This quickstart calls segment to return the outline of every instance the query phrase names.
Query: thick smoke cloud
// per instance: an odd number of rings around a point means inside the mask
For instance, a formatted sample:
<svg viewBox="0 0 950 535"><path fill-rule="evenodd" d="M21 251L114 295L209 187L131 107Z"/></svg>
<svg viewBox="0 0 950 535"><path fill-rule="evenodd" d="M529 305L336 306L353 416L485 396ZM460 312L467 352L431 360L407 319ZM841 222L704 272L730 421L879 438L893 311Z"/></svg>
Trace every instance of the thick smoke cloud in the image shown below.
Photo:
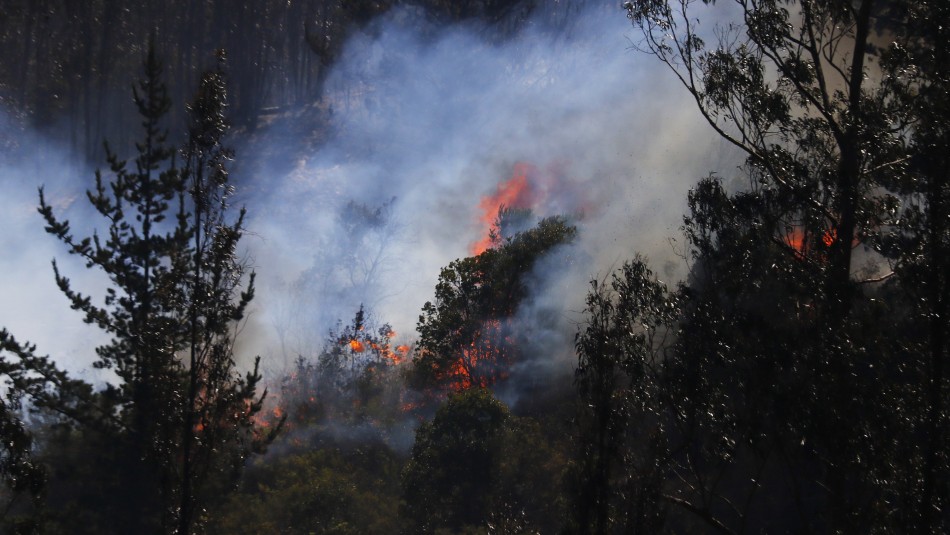
<svg viewBox="0 0 950 535"><path fill-rule="evenodd" d="M0 327L7 328L19 341L36 343L38 353L52 355L68 371L93 383L108 380L112 375L90 367L96 356L93 348L107 341L98 329L83 322L81 314L70 309L68 302L56 286L50 261L56 258L62 272L71 279L74 289L93 295L101 295L107 281L102 276L89 270L76 258L68 256L59 242L44 231L44 221L37 211L39 186L44 186L47 199L59 216L69 219L75 232L83 236L92 230L88 223L93 220L83 195L85 184L91 184L94 172L63 147L31 134L6 113L0 112L0 249Z"/></svg>
<svg viewBox="0 0 950 535"><path fill-rule="evenodd" d="M568 23L555 29L539 18L510 40L500 40L487 29L471 24L448 28L424 25L422 13L408 9L395 10L352 37L327 82L323 113L331 119L318 147L302 139L288 147L283 144L291 132L308 132L307 113L285 118L255 132L256 144L238 144L237 178L240 198L249 210L248 258L259 273L257 300L240 339L242 358L263 355L267 372L283 373L297 355L315 356L335 321L350 319L363 302L379 322L390 322L398 333L396 343L410 342L422 304L431 298L441 267L462 256L484 235L479 200L495 191L521 161L557 176L561 190L536 207L538 217L583 209L577 243L542 262L531 279L533 295L520 309L518 321L538 358L524 364L524 375L572 370L572 337L580 321L588 279L606 274L638 251L648 256L661 277L672 279L684 275L670 238L677 238L689 186L712 169L724 169L721 145L703 123L687 95L656 60L631 51L632 30L620 9L593 2ZM59 242L44 233L36 207L36 187L41 184L81 235L102 223L90 213L82 192L92 184L93 172L62 149L28 135L4 119L3 134L17 146L4 148L2 165L0 289L0 324L95 382L103 379L89 368L103 335L70 309L52 280L49 259L56 257L77 287L98 298L107 282L66 254ZM241 162L283 160L280 171Z"/></svg>
<svg viewBox="0 0 950 535"><path fill-rule="evenodd" d="M489 42L487 31L474 25L418 31L417 13L398 10L351 39L327 84L332 111L332 141L301 158L292 174L275 181L267 207L254 206L255 255L263 282L260 302L263 321L272 325L281 343L268 342L284 360L315 353L333 319L350 317L362 301L399 333L411 334L423 302L431 299L440 268L465 255L486 230L478 223L480 198L494 192L519 161L556 171L566 191L584 193L576 205L584 210L577 244L542 263L532 278L533 298L523 305L519 316L544 362L527 363L534 373L553 364L561 370L571 370L572 343L590 278L616 268L637 251L647 255L662 278L675 278L684 275L671 238L677 238L689 186L710 171L710 155L722 149L686 94L656 60L631 52L631 28L619 9L594 6L577 16L568 28L554 29L537 20L517 37L499 44ZM354 241L341 215L350 200L372 207L384 206L386 236L370 229ZM536 210L538 216L555 215L571 203L553 202ZM382 259L371 281L364 281L365 263ZM356 284L344 271L356 269Z"/></svg>

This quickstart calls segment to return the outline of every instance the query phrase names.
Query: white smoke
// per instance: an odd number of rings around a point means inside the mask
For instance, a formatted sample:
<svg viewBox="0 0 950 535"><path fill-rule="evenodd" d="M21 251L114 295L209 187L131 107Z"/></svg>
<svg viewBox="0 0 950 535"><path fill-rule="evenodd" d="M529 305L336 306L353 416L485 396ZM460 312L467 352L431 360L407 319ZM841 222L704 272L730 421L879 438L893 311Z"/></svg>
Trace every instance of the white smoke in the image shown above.
<svg viewBox="0 0 950 535"><path fill-rule="evenodd" d="M635 34L618 6L589 2L565 26L553 29L543 17L528 23L520 33L505 41L474 23L447 28L424 24L421 12L396 9L352 37L326 83L325 114L330 114L330 131L311 136L327 140L316 147L305 139L283 147L289 133L323 129L322 124L301 124L309 115L286 118L253 134L260 142L237 148L239 197L248 206L250 235L244 241L259 276L257 298L241 340L242 361L260 353L268 370L282 373L297 355L314 356L337 319L351 319L361 303L399 333L396 343L411 341L422 304L431 298L441 268L461 256L483 235L478 201L510 176L517 161L557 170L567 190L584 192L586 212L573 248L541 262L532 279L533 294L519 312L519 322L536 322L535 352L546 356L545 366L571 371L574 339L590 277L599 277L638 252L645 254L663 279L684 275L676 244L688 189L700 177L722 167L722 144L702 121L691 99L657 60L630 50ZM36 186L46 184L49 197L84 235L104 222L93 217L82 192L92 185L93 173L60 148L17 132L21 146L0 167L2 238L0 323L21 339L30 339L72 371L89 373L95 346L105 341L98 329L84 324L55 286L48 262L55 256L76 287L99 299L107 281L66 254L61 244L44 232L36 208ZM242 160L268 161L263 153L293 162L274 172L266 165L253 167L256 176L243 175ZM536 215L554 215L562 207L552 206Z"/></svg>
<svg viewBox="0 0 950 535"><path fill-rule="evenodd" d="M105 277L86 268L80 259L68 255L63 244L44 231L45 222L38 212L38 187L44 186L47 201L54 209L58 218L69 219L76 236L87 236L92 218L84 194L86 184L91 186L94 174L65 148L27 132L5 113L0 112L0 135L3 139L0 157L0 238L0 327L4 327L20 341L37 344L37 353L51 355L70 373L96 384L112 378L112 374L93 369L91 365L96 360L95 347L108 341L98 328L84 323L81 313L71 310L68 302L55 283L51 262L55 257L63 275L70 278L73 290L99 297L107 283Z"/></svg>
<svg viewBox="0 0 950 535"><path fill-rule="evenodd" d="M468 254L470 245L481 237L479 201L510 176L516 161L557 167L571 189L584 192L587 208L573 252L557 255L540 265L534 276L535 293L520 311L523 319L539 314L558 322L541 330L538 348L562 369L572 369L572 343L590 278L614 269L637 252L645 254L662 278L682 277L683 269L675 245L689 187L713 169L709 163L722 146L700 117L688 95L657 60L631 51L632 30L621 9L592 4L576 16L569 28L556 30L537 20L508 42L492 43L483 27L421 28L416 12L401 10L391 13L351 39L326 85L332 113L332 132L327 143L303 157L291 175L268 182L270 203L251 208L261 285L261 316L281 334L283 358L313 354L334 318L350 318L362 301L400 333L412 333L423 303L431 298L441 267ZM374 291L322 292L299 282L318 273L339 283L346 280L325 263L360 250L339 250L345 234L338 215L349 200L375 207L391 199L392 233L385 239L384 268L376 274Z"/></svg>

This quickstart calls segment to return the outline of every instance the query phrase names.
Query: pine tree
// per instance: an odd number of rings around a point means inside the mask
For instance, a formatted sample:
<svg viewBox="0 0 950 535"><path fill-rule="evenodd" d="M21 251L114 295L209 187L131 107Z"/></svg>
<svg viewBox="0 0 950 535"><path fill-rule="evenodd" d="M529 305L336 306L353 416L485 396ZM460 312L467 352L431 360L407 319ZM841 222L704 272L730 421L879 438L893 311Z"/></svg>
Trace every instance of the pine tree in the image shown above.
<svg viewBox="0 0 950 535"><path fill-rule="evenodd" d="M250 273L245 289L240 291L247 268L238 258L237 245L244 231L245 210L241 209L234 221L228 221L232 190L226 165L233 153L221 144L229 126L225 116L227 104L222 51L219 69L205 73L190 108L192 120L184 153L185 166L182 174L188 185L191 214L179 213L179 233L190 235L191 245L184 257L176 257L187 305L187 359L188 381L182 433L179 524L178 533L189 533L194 530L201 504L207 501L207 485L213 482L212 468L239 470L247 453L255 446L251 418L261 407L262 399L255 399L256 387L261 378L256 360L252 371L242 378L237 375L233 352L235 324L240 321L254 294L254 272Z"/></svg>
<svg viewBox="0 0 950 535"><path fill-rule="evenodd" d="M199 529L202 508L240 469L247 454L260 445L251 419L262 406L256 390L260 377L256 365L244 378L238 373L233 350L237 328L253 295L253 276L238 256L237 245L243 233L244 210L229 222L231 188L226 165L232 154L221 145L227 128L223 72L219 69L205 74L190 110L192 120L181 169L161 123L171 107L161 76L161 65L151 45L144 66L144 78L132 92L143 125L143 139L135 145L139 154L131 166L106 148L112 177L108 185L97 171L95 189L87 194L92 205L108 222L107 237L74 238L69 222L57 218L40 189L40 210L47 223L47 230L66 244L70 253L84 258L88 267L100 269L112 280L101 307L74 288L53 262L56 282L75 308L112 337L112 342L97 349L96 367L114 370L120 382L98 394L78 420L84 431L95 431L111 445L110 459L103 458L100 468L116 502L103 506L110 521L122 531L190 533ZM45 403L56 410L56 402Z"/></svg>

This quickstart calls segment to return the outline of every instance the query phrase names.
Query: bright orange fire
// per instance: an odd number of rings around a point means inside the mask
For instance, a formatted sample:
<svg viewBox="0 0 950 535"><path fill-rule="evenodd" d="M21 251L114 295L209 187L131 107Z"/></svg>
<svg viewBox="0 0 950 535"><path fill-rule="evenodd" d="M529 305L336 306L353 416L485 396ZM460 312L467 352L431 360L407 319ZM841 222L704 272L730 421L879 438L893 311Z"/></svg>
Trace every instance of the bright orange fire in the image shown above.
<svg viewBox="0 0 950 535"><path fill-rule="evenodd" d="M484 235L480 240L471 246L470 251L473 256L480 254L492 246L490 231L502 207L514 208L518 209L531 208L534 194L529 179L529 174L534 174L537 170L532 164L519 162L514 165L511 177L503 183L499 184L495 193L482 198L479 207L482 213L479 220L484 227Z"/></svg>
<svg viewBox="0 0 950 535"><path fill-rule="evenodd" d="M815 256L812 250L812 244L807 241L805 233L801 228L794 228L784 236L785 243L795 251L795 255L801 259L808 257ZM822 232L821 243L824 247L829 248L833 246L837 240L837 234L836 229L830 228ZM857 246L860 241L856 238L852 240L852 246Z"/></svg>
<svg viewBox="0 0 950 535"><path fill-rule="evenodd" d="M542 168L528 162L518 162L514 164L510 176L499 184L493 193L482 198L479 204L479 223L483 230L482 237L470 246L470 254L476 256L495 245L490 236L497 219L502 207L520 210L529 209L537 218L554 215L571 216L580 216L594 208L582 183L567 179L567 162L554 161Z"/></svg>
<svg viewBox="0 0 950 535"><path fill-rule="evenodd" d="M350 347L354 352L361 353L365 350L363 343L360 340L354 339L349 342Z"/></svg>
<svg viewBox="0 0 950 535"><path fill-rule="evenodd" d="M480 332L470 346L461 350L461 355L451 364L449 368L440 374L446 380L452 390L461 391L476 387L486 388L508 376L507 370L510 363L510 356L505 343L501 343L502 322L496 319L484 321Z"/></svg>

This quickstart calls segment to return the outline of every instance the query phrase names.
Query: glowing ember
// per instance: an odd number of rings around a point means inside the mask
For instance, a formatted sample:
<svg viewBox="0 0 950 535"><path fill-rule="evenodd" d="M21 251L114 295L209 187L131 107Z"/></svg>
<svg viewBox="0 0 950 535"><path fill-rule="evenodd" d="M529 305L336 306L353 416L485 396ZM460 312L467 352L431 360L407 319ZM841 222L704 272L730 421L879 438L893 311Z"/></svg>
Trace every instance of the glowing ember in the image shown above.
<svg viewBox="0 0 950 535"><path fill-rule="evenodd" d="M832 228L825 232L822 237L822 241L825 246L830 247L837 241L837 234L836 230Z"/></svg>
<svg viewBox="0 0 950 535"><path fill-rule="evenodd" d="M785 236L785 242L800 255L805 251L805 240L804 233L798 229L794 229Z"/></svg>
<svg viewBox="0 0 950 535"><path fill-rule="evenodd" d="M813 251L814 242L810 242L806 236L806 232L799 228L794 228L787 233L784 237L784 242L795 252L795 256L801 259L808 257L815 258L813 257L822 258L826 251ZM821 240L821 245L825 248L831 248L837 241L837 231L833 228L829 228L822 233ZM860 242L856 237L852 241L852 246L857 246Z"/></svg>
<svg viewBox="0 0 950 535"><path fill-rule="evenodd" d="M403 412L410 412L418 409L424 406L422 403L414 402L408 402L401 405L400 410Z"/></svg>
<svg viewBox="0 0 950 535"><path fill-rule="evenodd" d="M486 388L507 377L511 359L512 341L503 335L503 321L496 319L484 321L473 342L467 347L460 350L457 357L447 366L438 371L437 375L454 391L461 391L476 387Z"/></svg>

